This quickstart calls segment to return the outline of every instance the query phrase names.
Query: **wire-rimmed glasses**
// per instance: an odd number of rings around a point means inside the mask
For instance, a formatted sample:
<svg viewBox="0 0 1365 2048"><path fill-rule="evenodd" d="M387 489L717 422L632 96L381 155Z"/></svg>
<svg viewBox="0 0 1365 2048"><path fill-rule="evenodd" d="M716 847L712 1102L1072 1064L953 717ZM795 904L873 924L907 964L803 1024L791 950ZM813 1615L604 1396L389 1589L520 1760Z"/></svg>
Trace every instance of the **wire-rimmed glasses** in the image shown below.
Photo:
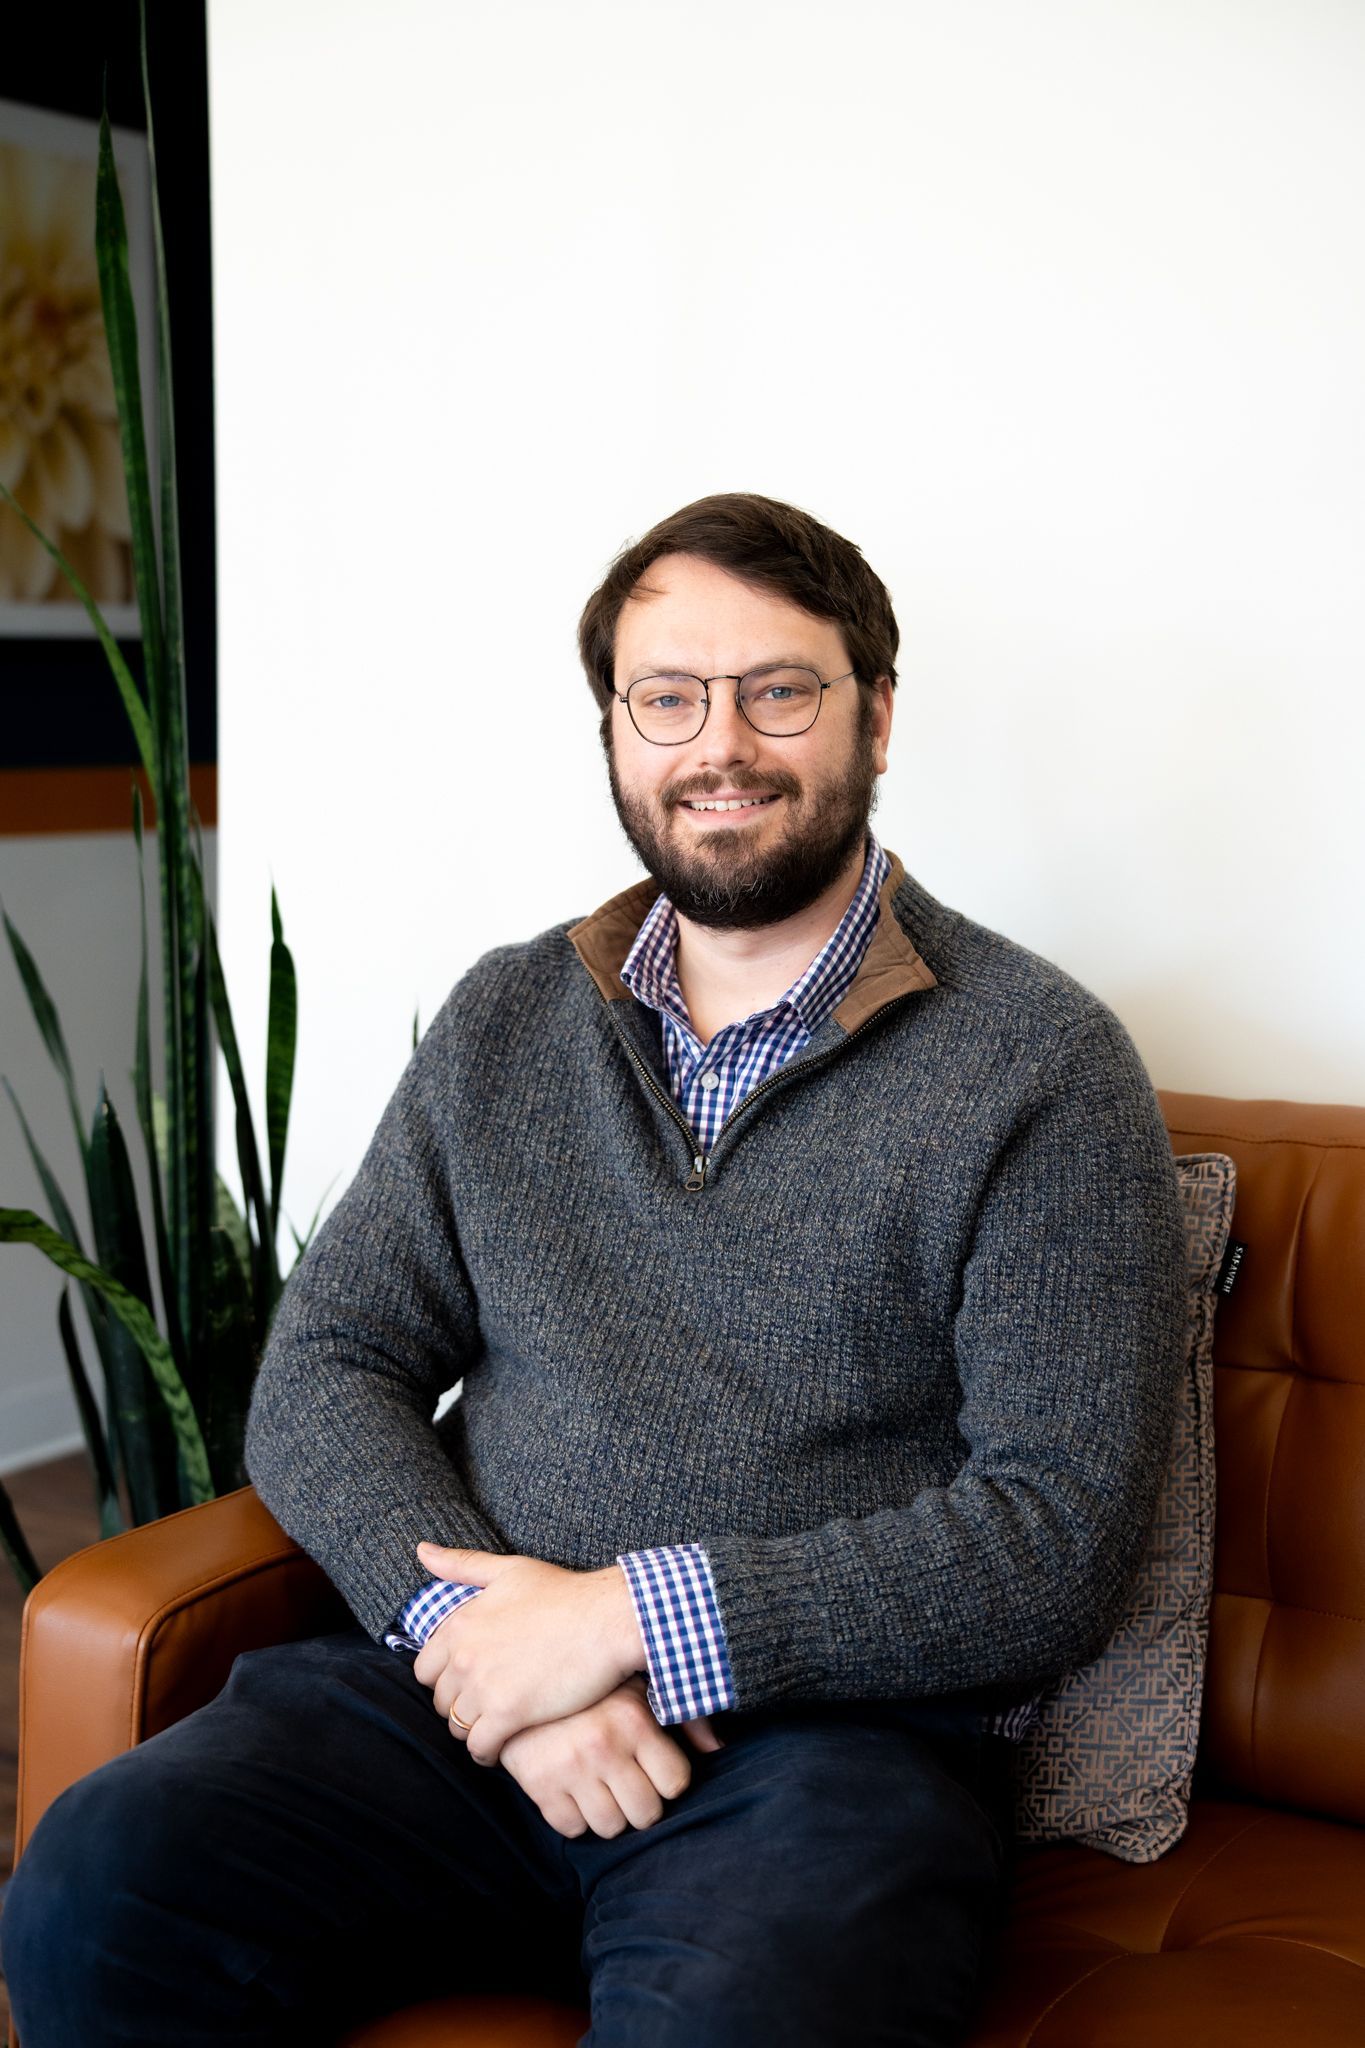
<svg viewBox="0 0 1365 2048"><path fill-rule="evenodd" d="M739 675L721 675L705 678L677 673L654 674L633 680L625 693L614 693L626 706L634 727L645 740L657 745L681 745L699 736L710 710L709 685L720 680L735 681L738 709L753 729L766 736L789 737L808 731L818 716L825 691L856 674L854 670L824 682L813 669L783 664L763 666Z"/></svg>

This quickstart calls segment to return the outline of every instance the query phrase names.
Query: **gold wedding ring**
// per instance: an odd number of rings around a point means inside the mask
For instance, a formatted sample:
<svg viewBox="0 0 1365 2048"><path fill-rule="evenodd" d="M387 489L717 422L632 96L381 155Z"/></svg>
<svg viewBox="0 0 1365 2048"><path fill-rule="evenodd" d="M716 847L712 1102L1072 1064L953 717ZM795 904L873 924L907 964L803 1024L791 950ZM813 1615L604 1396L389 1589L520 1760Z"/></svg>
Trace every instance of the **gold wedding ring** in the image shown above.
<svg viewBox="0 0 1365 2048"><path fill-rule="evenodd" d="M453 1704L449 1711L449 1719L467 1734L474 1724L463 1721L455 1711L455 1707Z"/></svg>

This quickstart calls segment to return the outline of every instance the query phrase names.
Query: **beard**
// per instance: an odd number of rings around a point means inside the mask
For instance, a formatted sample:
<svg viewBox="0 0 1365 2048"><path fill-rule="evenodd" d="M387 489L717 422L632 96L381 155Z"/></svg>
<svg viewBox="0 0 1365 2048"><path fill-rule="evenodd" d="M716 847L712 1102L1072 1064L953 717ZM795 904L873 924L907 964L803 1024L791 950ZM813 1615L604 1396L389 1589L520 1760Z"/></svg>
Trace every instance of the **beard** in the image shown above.
<svg viewBox="0 0 1365 2048"><path fill-rule="evenodd" d="M638 798L621 788L613 751L607 746L608 777L620 825L651 880L684 919L713 930L754 929L783 921L803 911L839 878L863 844L878 795L874 737L870 721L861 716L853 754L838 780L807 795L795 776L781 770L761 776L712 778L709 789L683 776L650 798ZM666 828L681 799L704 797L722 787L739 792L775 792L788 800L790 815L784 832L774 844L758 847L756 828L723 827L685 847Z"/></svg>

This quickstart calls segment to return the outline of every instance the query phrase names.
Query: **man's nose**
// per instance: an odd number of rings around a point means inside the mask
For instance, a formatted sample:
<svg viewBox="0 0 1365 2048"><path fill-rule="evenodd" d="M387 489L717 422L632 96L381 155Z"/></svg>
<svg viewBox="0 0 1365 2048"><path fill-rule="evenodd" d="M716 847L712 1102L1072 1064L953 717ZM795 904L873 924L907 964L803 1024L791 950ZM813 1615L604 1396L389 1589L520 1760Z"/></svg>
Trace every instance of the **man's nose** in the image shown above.
<svg viewBox="0 0 1365 2048"><path fill-rule="evenodd" d="M759 736L740 710L738 702L739 682L723 677L708 684L709 710L697 743L702 760L716 763L753 758Z"/></svg>

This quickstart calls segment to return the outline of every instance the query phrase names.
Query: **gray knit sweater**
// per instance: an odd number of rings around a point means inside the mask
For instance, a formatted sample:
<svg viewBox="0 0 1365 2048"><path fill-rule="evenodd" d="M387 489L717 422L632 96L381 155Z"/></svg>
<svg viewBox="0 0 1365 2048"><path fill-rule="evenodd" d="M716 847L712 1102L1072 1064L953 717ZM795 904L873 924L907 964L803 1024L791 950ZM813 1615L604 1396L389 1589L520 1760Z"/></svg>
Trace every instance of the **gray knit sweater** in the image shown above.
<svg viewBox="0 0 1365 2048"><path fill-rule="evenodd" d="M1185 1332L1185 1253L1175 1167L1153 1086L1112 1010L1055 965L939 903L893 859L876 932L852 988L810 1044L733 1112L700 1170L662 1061L658 1017L624 990L618 969L655 892L644 882L582 922L485 955L455 987L414 1053L353 1181L289 1281L253 1392L245 1441L247 1472L277 1521L317 1560L377 1641L425 1576L413 1553L420 1538L598 1568L622 1551L692 1541L705 1545L716 1587L739 1705L967 1693L1004 1703L1094 1656L1115 1628L1140 1560L1166 1459ZM433 1427L438 1397L461 1378L464 1393Z"/></svg>

